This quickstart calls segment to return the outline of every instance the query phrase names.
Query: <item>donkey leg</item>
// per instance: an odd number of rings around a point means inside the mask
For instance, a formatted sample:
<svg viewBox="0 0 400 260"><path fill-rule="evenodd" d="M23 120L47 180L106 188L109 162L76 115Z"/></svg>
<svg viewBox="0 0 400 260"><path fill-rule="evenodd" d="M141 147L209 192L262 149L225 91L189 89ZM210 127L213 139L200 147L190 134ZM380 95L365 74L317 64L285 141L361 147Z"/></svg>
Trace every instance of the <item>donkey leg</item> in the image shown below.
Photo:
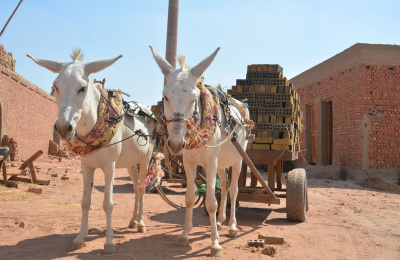
<svg viewBox="0 0 400 260"><path fill-rule="evenodd" d="M206 168L207 177L206 175L207 182L206 201L206 205L209 215L210 219L211 233L211 239L212 243L211 250L211 257L218 257L222 256L222 248L219 244L219 236L217 228L216 215L217 208L218 206L217 201L215 195L216 173L217 169L217 163L216 158L214 161L210 161Z"/></svg>
<svg viewBox="0 0 400 260"><path fill-rule="evenodd" d="M178 237L177 243L179 246L183 246L188 244L189 242L188 236L193 226L192 220L193 214L193 207L196 199L195 194L196 184L195 186L196 169L197 165L188 163L185 163L185 158L184 161L184 166L187 178L187 187L185 199L186 207L186 213L184 226L182 234Z"/></svg>
<svg viewBox="0 0 400 260"><path fill-rule="evenodd" d="M223 222L226 220L226 209L227 199L228 185L228 181L227 174L225 169L221 169L217 170L220 181L221 195L221 199L219 209L218 219L217 223L217 227L218 231L221 231Z"/></svg>
<svg viewBox="0 0 400 260"><path fill-rule="evenodd" d="M75 250L83 247L84 245L84 239L85 237L88 233L88 221L89 211L91 203L91 197L93 184L94 170L94 169L84 165L82 165L83 179L83 193L81 203L81 209L82 213L81 226L79 234L74 240L72 245L72 249Z"/></svg>
<svg viewBox="0 0 400 260"><path fill-rule="evenodd" d="M235 211L236 213L236 200L238 192L238 180L241 168L242 163L242 159L241 161L237 163L232 166L232 174L231 181L229 189L231 201L231 211L229 225L229 236L232 237L237 237L237 225Z"/></svg>
<svg viewBox="0 0 400 260"><path fill-rule="evenodd" d="M138 197L136 197L136 200L138 200L138 213L137 218L136 220L138 224L137 227L138 232L145 233L146 233L146 229L144 221L143 204L144 206L144 196L146 187L142 186L146 178L149 160L143 160L139 165L139 184L137 188L138 192Z"/></svg>
<svg viewBox="0 0 400 260"><path fill-rule="evenodd" d="M139 205L138 194L138 178L139 180L137 166L133 166L128 168L127 168L129 175L133 183L134 192L135 192L134 208L132 217L129 224L129 228L135 228L137 227L138 203Z"/></svg>
<svg viewBox="0 0 400 260"><path fill-rule="evenodd" d="M103 170L105 178L104 194L103 205L103 209L106 215L106 223L107 227L106 232L106 241L104 245L104 253L110 254L115 252L115 246L112 240L114 235L112 227L112 222L113 200L113 188L115 169L115 161L111 164L105 166Z"/></svg>

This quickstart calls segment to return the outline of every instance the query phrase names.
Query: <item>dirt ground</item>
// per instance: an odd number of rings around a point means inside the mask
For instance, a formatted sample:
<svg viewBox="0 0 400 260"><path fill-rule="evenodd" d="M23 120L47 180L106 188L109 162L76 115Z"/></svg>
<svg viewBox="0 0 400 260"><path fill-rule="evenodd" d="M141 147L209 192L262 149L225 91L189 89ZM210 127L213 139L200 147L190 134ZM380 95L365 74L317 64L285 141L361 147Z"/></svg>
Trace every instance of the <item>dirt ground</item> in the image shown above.
<svg viewBox="0 0 400 260"><path fill-rule="evenodd" d="M103 255L103 245L105 241L105 215L102 209L103 175L100 171L96 172L89 221L89 232L85 247L75 251L70 250L71 243L79 231L81 210L82 178L79 160L64 159L61 163L57 160L43 155L35 164L39 168L38 178L52 180L48 186L40 186L19 182L19 188L7 188L0 185L0 259L137 259L206 259L210 253L209 219L202 209L194 212L194 227L190 235L190 245L182 247L175 245L176 238L180 234L184 220L184 212L176 210L165 203L158 194L146 194L144 210L147 233L143 234L127 227L132 214L134 197L133 187L125 169L117 170L115 179L114 196L115 203L112 221L115 234L116 253L112 255ZM242 202L237 211L238 237L234 239L229 238L227 225L220 233L220 243L223 248L223 255L221 259L267 259L271 256L263 255L261 249L246 246L249 239L256 239L259 233L282 236L286 242L282 245L269 245L277 250L274 259L400 259L400 195L364 188L350 181L341 181L322 179L308 179L309 210L306 221L302 223L290 222L286 219L285 199L281 199L281 205L270 205ZM178 192L169 192L168 186L164 191L177 201L184 198L184 188L178 188ZM41 187L43 194L36 194L25 191L27 187ZM62 175L67 175L70 180L61 180ZM50 176L57 172L57 177Z"/></svg>

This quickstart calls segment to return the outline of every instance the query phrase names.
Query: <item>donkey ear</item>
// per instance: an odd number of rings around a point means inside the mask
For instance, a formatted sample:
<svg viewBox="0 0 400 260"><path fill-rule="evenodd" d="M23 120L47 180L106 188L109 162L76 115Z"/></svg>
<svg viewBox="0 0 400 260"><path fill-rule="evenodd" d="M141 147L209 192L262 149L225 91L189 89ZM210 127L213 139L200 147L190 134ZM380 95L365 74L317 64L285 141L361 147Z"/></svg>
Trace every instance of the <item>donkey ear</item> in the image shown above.
<svg viewBox="0 0 400 260"><path fill-rule="evenodd" d="M162 72L165 76L172 72L172 71L176 69L171 65L170 65L168 61L163 57L154 49L152 45L149 46L152 52L154 58L158 65L162 71Z"/></svg>
<svg viewBox="0 0 400 260"><path fill-rule="evenodd" d="M191 69L192 74L197 78L199 78L209 66L211 64L219 50L220 50L220 47L218 47L212 54L203 60L197 65L195 66Z"/></svg>
<svg viewBox="0 0 400 260"><path fill-rule="evenodd" d="M106 68L114 63L124 55L120 55L117 57L112 59L108 59L91 62L85 63L85 69L87 74L90 75L90 74L98 72Z"/></svg>
<svg viewBox="0 0 400 260"><path fill-rule="evenodd" d="M29 54L26 55L33 60L33 61L39 65L44 67L55 73L59 73L64 65L64 63L62 62L54 61L45 59L41 59L35 58Z"/></svg>

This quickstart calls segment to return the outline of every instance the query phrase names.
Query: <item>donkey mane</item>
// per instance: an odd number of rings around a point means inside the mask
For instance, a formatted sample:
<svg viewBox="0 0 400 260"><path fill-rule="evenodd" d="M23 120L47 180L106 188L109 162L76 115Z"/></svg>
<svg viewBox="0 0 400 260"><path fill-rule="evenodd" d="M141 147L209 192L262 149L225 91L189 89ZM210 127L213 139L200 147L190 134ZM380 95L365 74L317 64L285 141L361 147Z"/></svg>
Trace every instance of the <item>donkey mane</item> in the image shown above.
<svg viewBox="0 0 400 260"><path fill-rule="evenodd" d="M83 57L84 57L83 53L80 48L75 48L74 50L73 48L73 52L74 53L70 54L70 56L74 62L77 61L83 62L81 61L83 61Z"/></svg>
<svg viewBox="0 0 400 260"><path fill-rule="evenodd" d="M178 56L178 59L177 59L180 65L182 70L185 69L190 69L190 67L185 64L185 56L183 55Z"/></svg>

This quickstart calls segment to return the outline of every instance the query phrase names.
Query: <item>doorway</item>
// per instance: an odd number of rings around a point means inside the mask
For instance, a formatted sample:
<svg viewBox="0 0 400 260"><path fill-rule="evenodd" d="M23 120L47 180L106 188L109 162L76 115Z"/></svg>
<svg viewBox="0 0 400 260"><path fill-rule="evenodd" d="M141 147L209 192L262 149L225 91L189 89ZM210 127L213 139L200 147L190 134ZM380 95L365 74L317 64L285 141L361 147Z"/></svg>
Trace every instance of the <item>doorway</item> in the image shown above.
<svg viewBox="0 0 400 260"><path fill-rule="evenodd" d="M307 149L306 155L308 163L309 164L315 165L316 161L315 150L315 111L313 103L312 105L307 105L306 127L307 127L306 145Z"/></svg>
<svg viewBox="0 0 400 260"><path fill-rule="evenodd" d="M333 163L333 122L332 101L330 100L326 101L324 101L322 107L322 119L323 117L322 124L322 134L323 132L322 141L322 148L323 154L322 159L322 163L326 165L332 165Z"/></svg>

